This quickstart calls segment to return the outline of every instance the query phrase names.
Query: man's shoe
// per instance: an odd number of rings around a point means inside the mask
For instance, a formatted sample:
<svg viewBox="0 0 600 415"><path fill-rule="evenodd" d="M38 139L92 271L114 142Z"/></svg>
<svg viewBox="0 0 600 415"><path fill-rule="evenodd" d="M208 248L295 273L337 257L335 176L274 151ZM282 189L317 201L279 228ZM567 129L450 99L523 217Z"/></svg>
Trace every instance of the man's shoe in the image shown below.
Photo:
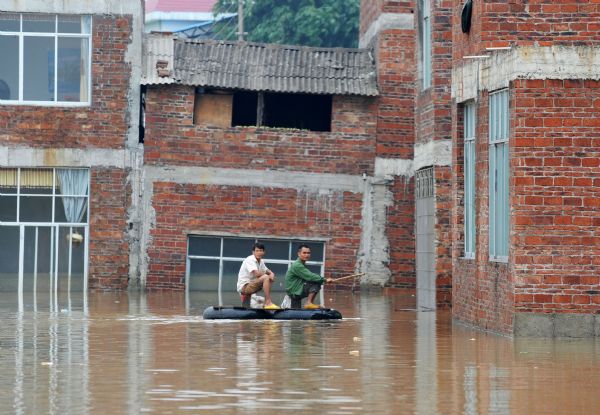
<svg viewBox="0 0 600 415"><path fill-rule="evenodd" d="M267 306L263 306L265 307L262 309L269 310L279 310L282 308L277 305L273 303Z"/></svg>
<svg viewBox="0 0 600 415"><path fill-rule="evenodd" d="M311 303L307 303L304 307L304 309L314 310L315 309L319 309L320 307L321 306Z"/></svg>

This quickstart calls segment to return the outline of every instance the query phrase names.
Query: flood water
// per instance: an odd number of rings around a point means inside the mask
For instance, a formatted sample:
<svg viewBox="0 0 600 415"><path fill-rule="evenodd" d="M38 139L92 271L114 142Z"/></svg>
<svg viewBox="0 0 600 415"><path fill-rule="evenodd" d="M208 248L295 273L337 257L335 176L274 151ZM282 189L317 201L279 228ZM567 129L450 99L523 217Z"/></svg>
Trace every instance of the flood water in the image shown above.
<svg viewBox="0 0 600 415"><path fill-rule="evenodd" d="M326 304L341 311L345 318L340 321L204 321L200 315L207 304L205 297L166 292L145 294L103 293L54 298L26 295L20 305L14 294L0 296L3 323L0 332L0 414L279 414L309 412L316 414L594 414L600 412L600 343L590 340L512 339L477 331L452 323L449 312L412 312L413 299L379 294L326 293Z"/></svg>

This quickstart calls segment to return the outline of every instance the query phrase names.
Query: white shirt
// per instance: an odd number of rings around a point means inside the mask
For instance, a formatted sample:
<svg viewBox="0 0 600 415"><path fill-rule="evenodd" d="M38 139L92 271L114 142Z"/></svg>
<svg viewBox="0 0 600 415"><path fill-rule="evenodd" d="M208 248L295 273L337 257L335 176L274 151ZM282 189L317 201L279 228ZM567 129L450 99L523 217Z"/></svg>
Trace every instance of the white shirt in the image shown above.
<svg viewBox="0 0 600 415"><path fill-rule="evenodd" d="M254 255L251 255L245 258L241 266L238 274L237 291L240 293L244 285L256 279L252 272L258 270L264 272L268 271L264 260L258 261Z"/></svg>

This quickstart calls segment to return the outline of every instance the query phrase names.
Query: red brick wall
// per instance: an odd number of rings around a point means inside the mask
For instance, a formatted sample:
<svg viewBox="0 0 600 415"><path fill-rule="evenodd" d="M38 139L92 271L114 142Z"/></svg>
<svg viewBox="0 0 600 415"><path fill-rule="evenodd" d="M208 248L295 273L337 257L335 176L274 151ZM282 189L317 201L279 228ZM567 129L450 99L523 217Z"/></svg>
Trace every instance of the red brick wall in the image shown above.
<svg viewBox="0 0 600 415"><path fill-rule="evenodd" d="M489 262L489 254L488 199L489 195L488 168L488 93L482 93L479 98L479 105L477 109L476 139L475 192L476 215L475 222L476 230L475 259L464 259L464 225L463 221L464 209L464 186L463 167L464 147L462 124L462 108L453 110L455 122L452 129L453 139L452 194L453 201L452 218L452 303L453 315L463 321L493 331L508 333L512 332L512 324L514 289L513 263ZM514 96L510 96L511 114L513 113Z"/></svg>
<svg viewBox="0 0 600 415"><path fill-rule="evenodd" d="M435 226L436 242L435 240L436 258L436 303L439 308L447 308L451 306L452 302L452 265L450 232L451 232L450 220L452 200L451 195L451 168L443 166L436 166L434 170L435 174L435 213L436 219Z"/></svg>
<svg viewBox="0 0 600 415"><path fill-rule="evenodd" d="M111 168L91 168L90 210L89 277L89 287L103 289L123 289L127 287L128 281L129 257L129 245L126 238L127 224L127 209L131 204L131 189L128 180L128 172L121 169Z"/></svg>
<svg viewBox="0 0 600 415"><path fill-rule="evenodd" d="M413 13L414 9L414 0L410 1L380 0L361 0L360 27L360 34L363 35L374 21L375 22L381 13Z"/></svg>
<svg viewBox="0 0 600 415"><path fill-rule="evenodd" d="M131 68L125 61L125 51L131 41L131 16L93 16L92 55L92 105L88 107L80 107L16 106L4 105L0 106L0 135L3 139L3 145L14 146L27 146L41 148L84 148L88 147L109 148L123 148L128 128L127 94L130 86Z"/></svg>
<svg viewBox="0 0 600 415"><path fill-rule="evenodd" d="M349 97L333 97L332 132L315 132L304 130L241 127L227 128L217 128L192 124L194 91L192 87L170 85L148 88L146 103L145 164L161 164L207 166L224 168L267 169L362 175L362 173L373 175L375 148L375 100L371 98Z"/></svg>
<svg viewBox="0 0 600 415"><path fill-rule="evenodd" d="M416 78L415 111L415 117L416 143L421 144L441 140L451 140L451 105L450 88L452 63L451 56L452 47L451 28L452 1L448 0L438 1L431 0L432 46L432 79L431 86L424 91L421 76ZM451 258L450 251L451 241L449 237L450 227L450 167L436 166L435 170L436 223L435 228L436 238L437 302L439 307L449 307L451 303ZM415 31L416 40L415 44L420 52L421 48L419 30ZM420 53L416 53L416 59L421 59ZM415 24L419 25L417 13Z"/></svg>
<svg viewBox="0 0 600 415"><path fill-rule="evenodd" d="M518 311L600 313L600 195L600 82L585 80L519 80L514 83L516 127L511 151L512 187L513 237L516 287L515 292L515 306Z"/></svg>
<svg viewBox="0 0 600 415"><path fill-rule="evenodd" d="M523 0L508 1L474 1L471 35L462 34L460 27L460 12L464 2L460 0L454 0L455 7L454 42L456 47L454 57L459 60L463 55L476 54L482 51L487 47L493 47L515 45L534 45L545 46L554 44L567 45L596 45L600 44L598 33L600 29L600 3L594 0L589 1L567 0L542 0L531 2Z"/></svg>
<svg viewBox="0 0 600 415"><path fill-rule="evenodd" d="M394 197L393 204L387 209L387 220L386 233L389 241L390 261L389 267L391 272L390 286L398 288L407 288L414 289L416 285L415 262L415 241L414 226L415 216L414 191L414 182L413 178L397 177L390 189Z"/></svg>
<svg viewBox="0 0 600 415"><path fill-rule="evenodd" d="M353 273L360 241L360 227L362 203L362 193L336 192L326 195L290 189L184 184L157 182L154 186L152 203L156 214L156 228L151 232L152 242L147 252L151 259L147 279L147 288L184 288L187 241L188 235L206 232L217 232L262 236L291 238L302 236L327 240L326 270L328 276L337 277Z"/></svg>
<svg viewBox="0 0 600 415"><path fill-rule="evenodd" d="M414 131L415 59L414 44L415 46L414 30L385 30L378 38L377 52L378 76L378 84L380 95L378 100L379 108L377 119L377 156L385 158L394 158L413 159Z"/></svg>
<svg viewBox="0 0 600 415"><path fill-rule="evenodd" d="M132 33L132 16L103 15L93 17L92 52L92 104L88 107L16 106L0 105L0 133L3 145L36 148L69 148L82 149L93 148L124 149L130 120L128 116L128 92L130 87L131 67L125 60L125 52L131 43ZM118 289L127 287L129 251L126 239L126 227L127 209L130 205L130 187L127 181L128 171L111 168L97 168L91 165L90 217L89 287ZM53 166L57 162L52 158L47 158L45 166Z"/></svg>

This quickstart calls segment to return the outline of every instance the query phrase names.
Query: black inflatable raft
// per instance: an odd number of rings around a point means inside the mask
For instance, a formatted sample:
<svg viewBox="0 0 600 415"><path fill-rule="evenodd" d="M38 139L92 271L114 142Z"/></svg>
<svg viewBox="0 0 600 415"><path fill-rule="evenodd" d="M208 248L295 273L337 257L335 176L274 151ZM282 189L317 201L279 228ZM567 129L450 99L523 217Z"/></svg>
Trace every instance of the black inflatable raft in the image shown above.
<svg viewBox="0 0 600 415"><path fill-rule="evenodd" d="M270 310L240 307L210 306L203 311L203 319L231 319L236 320L259 319L296 320L321 320L342 319L341 313L335 309L323 308L311 310L303 309L292 309Z"/></svg>

